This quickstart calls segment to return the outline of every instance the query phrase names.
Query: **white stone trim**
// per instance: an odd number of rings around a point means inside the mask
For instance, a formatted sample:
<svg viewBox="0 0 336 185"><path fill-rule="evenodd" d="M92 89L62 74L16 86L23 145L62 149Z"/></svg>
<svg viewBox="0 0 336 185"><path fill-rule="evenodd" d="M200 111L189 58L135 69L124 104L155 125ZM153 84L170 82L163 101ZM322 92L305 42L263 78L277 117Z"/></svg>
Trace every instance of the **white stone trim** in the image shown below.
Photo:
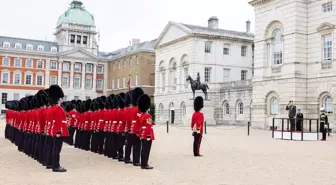
<svg viewBox="0 0 336 185"><path fill-rule="evenodd" d="M15 49L22 49L22 44L20 43L16 43L14 46Z"/></svg>
<svg viewBox="0 0 336 185"><path fill-rule="evenodd" d="M27 44L26 46L26 50L33 50L34 46L31 44Z"/></svg>
<svg viewBox="0 0 336 185"><path fill-rule="evenodd" d="M53 46L52 48L51 46L50 52L57 52L57 50L58 52L57 47Z"/></svg>
<svg viewBox="0 0 336 185"><path fill-rule="evenodd" d="M3 43L3 47L6 48L10 48L10 42L7 42L7 41Z"/></svg>

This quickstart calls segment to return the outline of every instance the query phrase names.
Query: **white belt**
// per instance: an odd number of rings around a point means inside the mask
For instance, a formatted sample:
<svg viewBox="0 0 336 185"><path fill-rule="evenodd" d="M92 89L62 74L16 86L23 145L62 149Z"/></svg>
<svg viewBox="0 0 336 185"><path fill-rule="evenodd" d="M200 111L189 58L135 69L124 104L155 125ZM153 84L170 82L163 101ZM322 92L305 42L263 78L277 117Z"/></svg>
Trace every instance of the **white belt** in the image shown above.
<svg viewBox="0 0 336 185"><path fill-rule="evenodd" d="M136 123L135 119L134 121L133 119L132 123Z"/></svg>
<svg viewBox="0 0 336 185"><path fill-rule="evenodd" d="M122 123L122 121L119 121L119 123Z"/></svg>
<svg viewBox="0 0 336 185"><path fill-rule="evenodd" d="M105 121L103 120L99 119L101 120L98 121Z"/></svg>
<svg viewBox="0 0 336 185"><path fill-rule="evenodd" d="M105 123L108 123L108 121L105 121Z"/></svg>
<svg viewBox="0 0 336 185"><path fill-rule="evenodd" d="M85 121L85 123L88 123L88 121Z"/></svg>
<svg viewBox="0 0 336 185"><path fill-rule="evenodd" d="M117 123L117 121L113 121L113 123Z"/></svg>
<svg viewBox="0 0 336 185"><path fill-rule="evenodd" d="M143 126L142 129L145 129L146 127L147 126Z"/></svg>
<svg viewBox="0 0 336 185"><path fill-rule="evenodd" d="M62 121L62 123L67 123L67 121Z"/></svg>

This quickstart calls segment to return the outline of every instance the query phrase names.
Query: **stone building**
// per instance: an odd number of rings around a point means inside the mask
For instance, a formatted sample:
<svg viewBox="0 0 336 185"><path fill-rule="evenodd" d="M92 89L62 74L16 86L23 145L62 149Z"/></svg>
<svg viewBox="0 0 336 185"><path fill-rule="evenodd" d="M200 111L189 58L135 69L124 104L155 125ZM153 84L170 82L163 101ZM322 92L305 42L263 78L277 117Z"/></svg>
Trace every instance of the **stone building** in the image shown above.
<svg viewBox="0 0 336 185"><path fill-rule="evenodd" d="M239 84L240 87L249 88L248 93L252 90L248 81L252 77L252 57L253 35L250 31L250 22L246 21L246 31L242 32L220 29L218 25L218 17L211 17L208 21L208 26L206 27L174 22L169 22L158 38L155 45L156 62L155 63L155 92L154 99L156 107L156 122L165 122L190 124L191 117L193 112L193 97L190 85L186 80L188 76L194 79L200 74L201 82L205 82L209 87L208 91L210 100L205 101L205 106L203 110L206 116L206 121L210 124L225 123L224 119L231 120L243 120L247 117L248 111L235 111L239 106L243 109L249 106L250 98L244 95L238 89L234 90L230 90L232 85ZM229 106L228 115L223 116L223 105ZM201 91L197 91L196 96L200 95L204 96ZM229 105L224 103L229 101Z"/></svg>
<svg viewBox="0 0 336 185"><path fill-rule="evenodd" d="M253 101L252 124L264 128L270 126L272 118L277 117L287 117L287 112L285 108L289 101L293 100L298 108L302 109L303 113L306 118L317 118L321 107L323 107L328 113L329 119L331 124L335 123L334 107L335 103L336 88L336 68L335 61L336 55L334 43L336 40L335 34L336 14L335 7L336 1L326 0L315 1L305 0L254 0L249 3L254 7L255 11L256 32L255 35L255 50L253 88Z"/></svg>

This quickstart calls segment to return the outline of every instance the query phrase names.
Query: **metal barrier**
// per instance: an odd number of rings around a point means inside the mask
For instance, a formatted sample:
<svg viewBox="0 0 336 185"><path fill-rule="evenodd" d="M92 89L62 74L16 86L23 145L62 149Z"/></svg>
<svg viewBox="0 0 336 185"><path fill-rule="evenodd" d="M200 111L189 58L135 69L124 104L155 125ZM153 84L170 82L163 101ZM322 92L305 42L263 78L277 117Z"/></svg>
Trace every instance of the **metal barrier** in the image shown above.
<svg viewBox="0 0 336 185"><path fill-rule="evenodd" d="M319 119L310 119L306 118L302 119L292 118L273 118L272 125L272 129L271 127L272 133L272 138L274 138L274 131L278 131L278 127L275 123L276 120L281 120L281 139L284 139L284 132L290 132L290 140L293 140L293 132L301 132L301 141L303 141L303 137L304 133L314 133L316 132L312 132L312 122L313 120L316 124L316 128L317 140L319 139ZM300 131L296 131L296 125L297 121L300 121L301 129ZM286 126L287 128L286 130L284 129L285 125L285 120L287 120ZM306 122L306 124L303 123ZM306 125L306 129L305 127Z"/></svg>

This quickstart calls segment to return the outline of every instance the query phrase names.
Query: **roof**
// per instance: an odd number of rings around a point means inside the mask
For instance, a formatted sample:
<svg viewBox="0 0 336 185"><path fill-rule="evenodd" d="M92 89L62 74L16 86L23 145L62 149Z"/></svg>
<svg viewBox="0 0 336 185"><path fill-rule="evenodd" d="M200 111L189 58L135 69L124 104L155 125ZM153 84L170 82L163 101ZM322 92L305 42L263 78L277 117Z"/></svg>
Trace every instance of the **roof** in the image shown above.
<svg viewBox="0 0 336 185"><path fill-rule="evenodd" d="M4 42L9 42L10 44L10 48L15 48L15 44L18 43L19 43L22 45L22 49L26 49L26 46L30 44L33 45L33 50L37 51L37 47L40 45L42 45L44 47L44 51L49 53L52 47L56 47L58 50L58 44L55 42L46 41L29 39L22 38L18 38L10 37L0 36L0 48L3 47Z"/></svg>
<svg viewBox="0 0 336 185"><path fill-rule="evenodd" d="M59 18L57 24L57 26L61 25L63 23L69 23L83 25L91 26L95 26L95 21L93 15L86 11L81 1L74 1L72 2L71 3L69 9L64 12Z"/></svg>
<svg viewBox="0 0 336 185"><path fill-rule="evenodd" d="M154 52L154 47L156 40L151 40L153 41L147 41L136 45L125 47L127 48L121 48L112 52L99 52L99 57L102 58L112 60L120 58L137 52L143 51L147 51Z"/></svg>

